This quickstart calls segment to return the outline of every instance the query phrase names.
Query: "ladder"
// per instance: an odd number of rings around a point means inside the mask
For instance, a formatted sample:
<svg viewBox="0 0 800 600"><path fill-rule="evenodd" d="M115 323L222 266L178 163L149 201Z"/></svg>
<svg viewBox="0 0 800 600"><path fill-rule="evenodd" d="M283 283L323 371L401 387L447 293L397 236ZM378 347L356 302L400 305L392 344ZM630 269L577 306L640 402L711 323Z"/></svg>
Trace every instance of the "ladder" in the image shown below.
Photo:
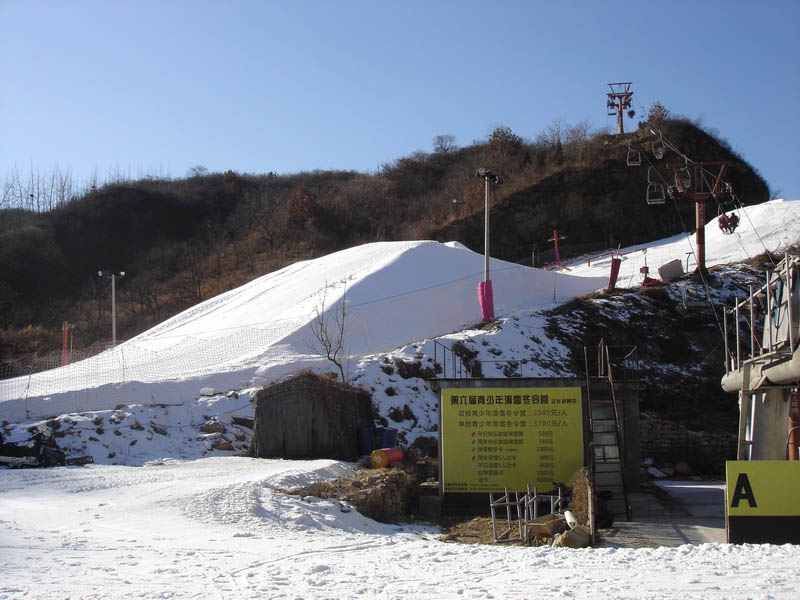
<svg viewBox="0 0 800 600"><path fill-rule="evenodd" d="M629 522L632 517L630 498L624 476L624 449L623 438L620 433L621 426L609 353L602 339L598 347L598 376L608 382L608 387L595 388L592 394L591 384L587 390L590 415L590 426L592 441L592 450L591 457L595 486L598 496L611 496L606 501L609 510L616 515L624 514Z"/></svg>

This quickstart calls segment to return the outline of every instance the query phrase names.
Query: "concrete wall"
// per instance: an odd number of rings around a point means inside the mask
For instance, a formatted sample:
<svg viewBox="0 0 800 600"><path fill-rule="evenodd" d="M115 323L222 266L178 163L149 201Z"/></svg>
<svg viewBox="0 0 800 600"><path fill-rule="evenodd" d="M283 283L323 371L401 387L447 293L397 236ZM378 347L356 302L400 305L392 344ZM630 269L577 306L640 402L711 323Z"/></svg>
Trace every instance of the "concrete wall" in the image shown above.
<svg viewBox="0 0 800 600"><path fill-rule="evenodd" d="M640 427L641 450L644 457L654 458L656 465L673 464L683 461L687 462L698 474L724 474L725 460L736 460L737 446L737 436L732 433L711 433L691 431L674 422L653 418L642 420Z"/></svg>

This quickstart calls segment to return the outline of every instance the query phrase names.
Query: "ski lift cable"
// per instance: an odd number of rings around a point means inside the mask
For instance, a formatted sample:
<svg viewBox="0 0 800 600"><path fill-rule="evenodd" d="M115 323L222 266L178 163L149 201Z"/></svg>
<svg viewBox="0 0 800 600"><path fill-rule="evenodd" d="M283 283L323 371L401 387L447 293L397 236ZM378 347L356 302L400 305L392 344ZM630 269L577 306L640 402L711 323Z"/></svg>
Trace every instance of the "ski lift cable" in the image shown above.
<svg viewBox="0 0 800 600"><path fill-rule="evenodd" d="M736 194L731 193L735 203L745 215L753 230L756 234L772 265L775 266L775 262L772 258L771 254L746 211L745 212L744 207ZM704 167L701 167L699 170L705 184L708 189L715 189L709 182L707 177L713 177L716 179L717 175ZM663 136L659 130L659 138L672 150L684 158L685 162L694 164L694 162L685 155L680 152L669 140L664 140ZM749 254L742 243L739 235L737 233L737 240L745 254L750 258ZM666 184L666 180L656 171L656 172ZM649 131L656 135L652 129ZM650 162L648 158L645 159Z"/></svg>
<svg viewBox="0 0 800 600"><path fill-rule="evenodd" d="M677 154L684 159L686 163L694 164L695 161L691 160L688 156L685 155L672 144L668 139L664 137L660 130L656 133L653 129L649 129L651 133L656 136L671 150Z"/></svg>
<svg viewBox="0 0 800 600"><path fill-rule="evenodd" d="M658 133L650 129L651 134L658 136L661 141L671 150L683 158L686 164L696 164L694 161L677 149L677 147L664 137L660 130ZM723 328L714 306L710 301L709 286L704 273L700 272L700 276L705 288L707 298L714 314L720 331L724 329ZM672 200L682 226L684 233L687 233L687 241L689 242L691 253L697 262L695 250L691 243L683 218L678 208L677 203L673 196ZM774 267L774 262L762 239L754 226L748 215L748 220L759 238L770 260ZM716 177L718 176L702 166L700 171L704 179L705 184L708 186L706 175ZM664 183L665 185L669 185L666 180L656 168L655 172ZM741 208L743 208L737 196L733 194L734 198ZM652 167L652 163L645 153L645 159ZM741 240L737 234L738 240L741 246ZM747 217L746 211L743 211Z"/></svg>
<svg viewBox="0 0 800 600"><path fill-rule="evenodd" d="M747 212L736 194L734 192L733 196L735 201L738 205L740 209L741 213L743 213L749 222L751 227L757 236L769 260L773 267L776 267L776 264L773 259L771 253L766 246L763 240L754 224L750 218Z"/></svg>
<svg viewBox="0 0 800 600"><path fill-rule="evenodd" d="M763 240L744 207L736 194L732 193L734 200L746 217L751 227L756 234L771 264L775 267L775 263L770 252L767 248ZM716 309L710 299L711 297L708 282L704 274L699 272L702 281L705 289L707 299L714 315L719 330L724 339L725 333L724 328ZM692 160L681 152L667 139L666 140L660 130L658 133L650 129L651 134L658 136L661 141L671 150L683 158L687 164L695 164ZM673 196L673 203L685 234L686 232L686 226L675 200ZM707 186L709 184L705 178L707 174L716 178L718 176L701 166L700 170L705 182ZM690 244L692 254L696 263L697 259L694 247L691 247L691 242L687 233L687 239ZM736 234L737 240L745 252L745 254L749 256L741 241L740 235ZM657 169L653 169L660 178L668 185L665 179ZM644 154L645 160L650 164L652 164L648 156Z"/></svg>
<svg viewBox="0 0 800 600"><path fill-rule="evenodd" d="M751 257L747 251L741 240L741 235L735 232L734 233L734 234L742 250L749 260Z"/></svg>
<svg viewBox="0 0 800 600"><path fill-rule="evenodd" d="M718 326L720 332L724 337L724 329L719 314L711 301L710 288L706 276L702 271L698 271L705 290L707 300ZM697 258L696 251L691 242L690 233L687 231L686 224L681 214L675 197L673 195L672 201L680 222L692 255L697 264ZM671 149L684 158L687 163L692 161L667 142ZM658 170L654 169L657 175L664 181L665 185L668 185L666 180ZM645 160L652 165L652 162L645 154Z"/></svg>
<svg viewBox="0 0 800 600"><path fill-rule="evenodd" d="M649 132L656 136L671 150L684 159L685 163L694 165L696 162L680 151L669 139L664 137L663 133L659 130L657 132L650 128ZM716 179L717 175L704 167L700 167L701 172L713 177ZM709 185L710 190L714 188Z"/></svg>
<svg viewBox="0 0 800 600"><path fill-rule="evenodd" d="M706 186L707 188L712 190L714 189L713 185L710 185L707 176L708 174L704 168L700 168L700 174L703 180L703 182Z"/></svg>
<svg viewBox="0 0 800 600"><path fill-rule="evenodd" d="M697 161L695 161L684 154L667 138L665 138L660 130L657 132L650 128L650 132L658 137L665 145L668 148L684 159L686 165L695 165ZM700 167L700 173L713 177L716 179L718 175L704 167ZM709 185L707 180L704 177L704 181L710 190L714 187Z"/></svg>

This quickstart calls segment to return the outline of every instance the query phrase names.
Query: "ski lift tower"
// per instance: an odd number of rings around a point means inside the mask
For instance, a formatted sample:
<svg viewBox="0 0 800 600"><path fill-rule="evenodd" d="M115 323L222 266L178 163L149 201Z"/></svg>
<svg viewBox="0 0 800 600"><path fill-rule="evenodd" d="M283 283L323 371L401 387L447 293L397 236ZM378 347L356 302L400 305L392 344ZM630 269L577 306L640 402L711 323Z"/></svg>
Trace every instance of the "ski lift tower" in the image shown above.
<svg viewBox="0 0 800 600"><path fill-rule="evenodd" d="M683 164L667 164L666 167L674 172L675 186L669 186L669 191L679 197L694 201L696 210L696 237L697 267L696 272L704 275L707 271L705 264L705 243L706 201L710 198L716 199L730 193L730 188L723 180L723 176L730 162L687 162ZM718 168L718 174L713 174Z"/></svg>
<svg viewBox="0 0 800 600"><path fill-rule="evenodd" d="M630 89L633 82L621 82L617 83L607 83L612 92L607 93L608 98L607 102L608 116L617 116L617 127L618 125L617 135L621 135L624 133L623 118L623 114L627 111L628 118L634 118L635 112L631 107L631 100L633 93Z"/></svg>

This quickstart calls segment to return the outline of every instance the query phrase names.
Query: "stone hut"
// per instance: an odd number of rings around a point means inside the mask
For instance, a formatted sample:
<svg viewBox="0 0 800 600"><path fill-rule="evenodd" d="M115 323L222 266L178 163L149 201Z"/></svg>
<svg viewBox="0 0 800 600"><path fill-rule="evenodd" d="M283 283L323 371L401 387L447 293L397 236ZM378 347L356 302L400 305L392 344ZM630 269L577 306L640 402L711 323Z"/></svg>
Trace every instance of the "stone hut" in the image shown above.
<svg viewBox="0 0 800 600"><path fill-rule="evenodd" d="M253 457L311 458L331 458L343 460L355 460L358 456L357 436L359 428L373 426L375 415L370 393L361 388L340 382L327 376L304 372L263 389L256 395L254 429L250 450Z"/></svg>

